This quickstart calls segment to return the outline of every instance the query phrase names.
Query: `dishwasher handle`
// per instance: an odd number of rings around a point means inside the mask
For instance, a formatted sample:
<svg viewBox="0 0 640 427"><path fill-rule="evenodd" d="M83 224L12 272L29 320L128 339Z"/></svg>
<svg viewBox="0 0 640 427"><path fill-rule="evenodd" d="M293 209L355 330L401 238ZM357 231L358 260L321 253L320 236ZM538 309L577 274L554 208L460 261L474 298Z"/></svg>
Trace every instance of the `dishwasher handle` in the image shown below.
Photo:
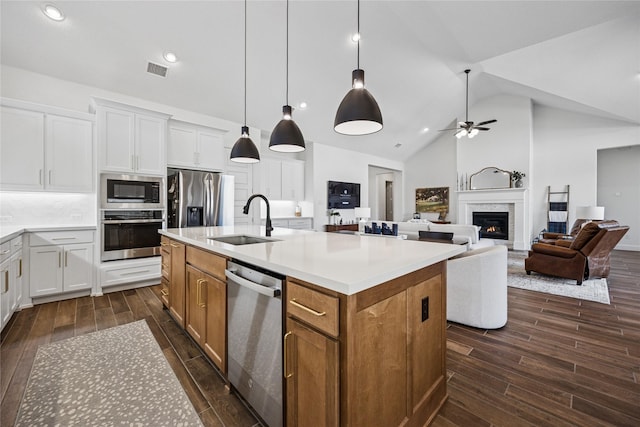
<svg viewBox="0 0 640 427"><path fill-rule="evenodd" d="M276 298L274 297L279 297L281 293L280 289L263 286L261 285L241 277L236 274L235 275L235 271L225 269L225 273L226 277L239 285L266 296Z"/></svg>

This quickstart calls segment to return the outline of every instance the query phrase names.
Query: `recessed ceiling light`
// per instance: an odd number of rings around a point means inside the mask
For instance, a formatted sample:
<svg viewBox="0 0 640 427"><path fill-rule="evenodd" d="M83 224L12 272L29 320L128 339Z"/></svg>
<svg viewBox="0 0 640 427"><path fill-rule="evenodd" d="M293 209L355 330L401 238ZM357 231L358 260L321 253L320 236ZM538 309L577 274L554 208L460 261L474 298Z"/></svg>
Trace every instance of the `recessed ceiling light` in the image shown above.
<svg viewBox="0 0 640 427"><path fill-rule="evenodd" d="M426 127L422 129L422 133L425 133L429 131L429 129L430 128Z"/></svg>
<svg viewBox="0 0 640 427"><path fill-rule="evenodd" d="M168 62L171 63L176 63L178 60L177 55L176 57L175 53L171 52L168 51L163 54L164 59Z"/></svg>
<svg viewBox="0 0 640 427"><path fill-rule="evenodd" d="M63 13L59 8L52 4L45 4L42 8L43 13L48 17L53 20L57 21L61 21L65 19L65 15Z"/></svg>
<svg viewBox="0 0 640 427"><path fill-rule="evenodd" d="M306 104L308 103L304 102L305 101L299 103L299 108L302 110L306 109L308 105Z"/></svg>
<svg viewBox="0 0 640 427"><path fill-rule="evenodd" d="M352 42L357 43L361 38L361 37L360 33L354 33L351 37Z"/></svg>
<svg viewBox="0 0 640 427"><path fill-rule="evenodd" d="M400 148L402 145L401 143L397 143L393 146L396 148Z"/></svg>

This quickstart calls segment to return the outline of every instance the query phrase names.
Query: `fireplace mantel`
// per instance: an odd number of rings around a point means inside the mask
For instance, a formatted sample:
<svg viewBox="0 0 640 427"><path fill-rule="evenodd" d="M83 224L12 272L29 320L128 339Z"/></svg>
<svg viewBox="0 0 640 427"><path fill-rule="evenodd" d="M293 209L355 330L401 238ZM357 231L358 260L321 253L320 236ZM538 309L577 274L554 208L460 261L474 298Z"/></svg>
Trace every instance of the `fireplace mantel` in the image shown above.
<svg viewBox="0 0 640 427"><path fill-rule="evenodd" d="M478 205L487 205L491 204L513 206L513 224L514 232L512 244L514 250L526 250L530 249L531 224L529 210L529 197L527 189L523 188L507 188L503 189L475 190L457 191L458 209L458 224L472 224L472 213Z"/></svg>

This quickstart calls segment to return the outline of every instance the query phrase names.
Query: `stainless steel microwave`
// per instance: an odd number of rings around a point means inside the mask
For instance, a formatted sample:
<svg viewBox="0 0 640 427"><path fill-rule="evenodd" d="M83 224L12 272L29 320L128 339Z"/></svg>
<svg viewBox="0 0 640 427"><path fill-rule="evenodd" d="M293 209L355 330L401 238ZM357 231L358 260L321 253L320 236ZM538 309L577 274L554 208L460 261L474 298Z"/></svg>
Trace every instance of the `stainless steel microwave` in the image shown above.
<svg viewBox="0 0 640 427"><path fill-rule="evenodd" d="M162 209L165 207L164 178L160 177L155 177L128 175L101 174L101 205L102 209Z"/></svg>

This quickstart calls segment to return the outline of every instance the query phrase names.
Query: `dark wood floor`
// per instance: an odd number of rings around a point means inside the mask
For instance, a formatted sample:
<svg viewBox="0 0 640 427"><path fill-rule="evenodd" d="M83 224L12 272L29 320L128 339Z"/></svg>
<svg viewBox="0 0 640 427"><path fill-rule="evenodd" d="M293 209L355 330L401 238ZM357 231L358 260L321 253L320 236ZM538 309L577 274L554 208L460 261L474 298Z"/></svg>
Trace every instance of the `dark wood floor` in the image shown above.
<svg viewBox="0 0 640 427"><path fill-rule="evenodd" d="M608 280L611 300L610 306L597 303L509 288L509 322L501 330L485 331L454 324L448 326L448 384L449 398L433 425L438 426L640 426L640 252L615 251L612 260L612 272ZM2 399L0 425L13 425L38 344L39 345L141 319L146 320L197 411L206 426L254 426L256 421L236 397L225 393L224 383L199 350L162 309L157 286L110 294L96 298L84 298L41 305L16 313L2 334L0 373Z"/></svg>

